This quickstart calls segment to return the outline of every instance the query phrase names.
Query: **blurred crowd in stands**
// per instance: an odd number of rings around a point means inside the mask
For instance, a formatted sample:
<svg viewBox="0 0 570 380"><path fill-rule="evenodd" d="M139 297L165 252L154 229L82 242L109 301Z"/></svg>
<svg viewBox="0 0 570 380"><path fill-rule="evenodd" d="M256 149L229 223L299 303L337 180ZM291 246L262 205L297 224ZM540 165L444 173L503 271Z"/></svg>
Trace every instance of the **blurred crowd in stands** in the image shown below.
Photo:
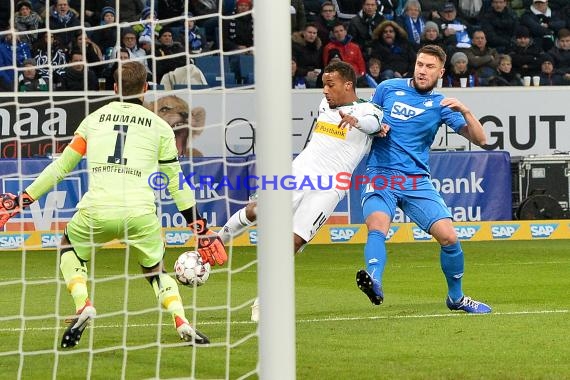
<svg viewBox="0 0 570 380"><path fill-rule="evenodd" d="M443 87L521 86L529 82L523 78L540 77L540 85L570 85L570 0L290 0L292 39L292 88L322 88L322 70L331 61L340 60L350 63L358 74L358 87L374 87L383 80L412 76L417 49L427 44L437 44L447 52L448 60L442 83ZM40 91L113 90L113 73L121 60L137 59L143 62L147 68L149 82L158 88L170 89L180 87L234 87L254 84L253 33L255 12L253 0L8 0L0 2L0 90L5 91Z"/></svg>

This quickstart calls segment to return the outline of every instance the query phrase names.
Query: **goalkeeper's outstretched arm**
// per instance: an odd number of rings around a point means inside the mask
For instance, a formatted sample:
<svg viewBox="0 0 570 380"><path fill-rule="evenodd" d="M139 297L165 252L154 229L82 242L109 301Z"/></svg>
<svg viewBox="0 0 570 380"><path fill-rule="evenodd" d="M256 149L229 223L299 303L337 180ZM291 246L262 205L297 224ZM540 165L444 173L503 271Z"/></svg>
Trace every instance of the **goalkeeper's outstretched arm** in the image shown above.
<svg viewBox="0 0 570 380"><path fill-rule="evenodd" d="M221 265L227 261L227 254L223 243L218 235L207 227L206 219L202 218L197 209L194 194L189 187L184 187L180 185L179 173L182 171L178 159L174 158L173 159L159 162L160 166L160 171L166 175L170 180L168 185L168 189L178 209L184 216L190 228L196 236L198 250L204 262L209 262L211 266L216 264Z"/></svg>
<svg viewBox="0 0 570 380"><path fill-rule="evenodd" d="M49 191L77 166L86 152L86 140L82 137L78 135L75 135L72 141L64 150L60 157L45 168L42 172L25 191L29 196L36 200Z"/></svg>
<svg viewBox="0 0 570 380"><path fill-rule="evenodd" d="M2 228L8 220L19 213L21 209L29 205L49 191L69 173L77 166L86 151L86 142L84 138L76 134L72 141L64 150L60 157L46 167L34 181L21 194L17 195L8 193L0 195L1 200L0 207L0 228Z"/></svg>

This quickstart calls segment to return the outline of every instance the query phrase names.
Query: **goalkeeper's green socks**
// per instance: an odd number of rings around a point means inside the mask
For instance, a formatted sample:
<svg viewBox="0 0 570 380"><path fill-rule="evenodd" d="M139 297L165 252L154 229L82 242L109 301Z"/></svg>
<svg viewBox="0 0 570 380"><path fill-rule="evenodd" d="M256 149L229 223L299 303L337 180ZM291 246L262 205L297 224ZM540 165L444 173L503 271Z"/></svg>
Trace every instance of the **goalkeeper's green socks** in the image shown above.
<svg viewBox="0 0 570 380"><path fill-rule="evenodd" d="M184 309L176 281L168 275L163 273L159 273L153 277L151 282L154 292L163 308L170 312L174 320L179 317L186 321Z"/></svg>
<svg viewBox="0 0 570 380"><path fill-rule="evenodd" d="M223 227L218 233L224 244L229 243L232 239L237 237L241 235L246 229L246 228L255 224L255 221L251 221L247 218L246 213L246 208L244 207L237 212L232 215Z"/></svg>
<svg viewBox="0 0 570 380"><path fill-rule="evenodd" d="M87 284L87 268L84 262L80 261L73 250L69 250L61 254L60 259L60 268L68 290L74 300L76 311L77 311L83 308L88 298Z"/></svg>

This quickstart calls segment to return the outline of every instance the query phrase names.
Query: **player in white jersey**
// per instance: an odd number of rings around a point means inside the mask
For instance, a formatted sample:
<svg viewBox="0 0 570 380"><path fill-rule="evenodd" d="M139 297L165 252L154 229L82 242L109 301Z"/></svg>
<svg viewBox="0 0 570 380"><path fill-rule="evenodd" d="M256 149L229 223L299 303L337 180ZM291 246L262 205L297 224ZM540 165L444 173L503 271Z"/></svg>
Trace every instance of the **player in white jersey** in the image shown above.
<svg viewBox="0 0 570 380"><path fill-rule="evenodd" d="M345 179L350 176L356 167L370 148L371 138L370 133L374 134L378 133L383 112L373 104L358 98L344 102L339 102L336 107L326 94L319 107L319 115L310 141L306 148L292 161L292 173L299 185L304 178L308 178L315 189L305 187L293 191L293 225L295 253L314 237L318 230L326 221L346 194L346 190L338 188L343 188L344 183L339 183L339 178ZM347 119L352 117L351 121L360 120L353 129ZM341 122L349 126L340 126Z"/></svg>
<svg viewBox="0 0 570 380"><path fill-rule="evenodd" d="M318 187L312 189L305 187L293 191L293 228L295 253L300 251L304 245L312 239L318 230L327 220L339 202L346 195L346 190L339 189L338 175L347 180L363 157L368 151L373 135L385 136L388 131L387 127L381 125L383 111L373 104L358 98L355 91L356 77L351 65L341 62L336 62L324 68L323 81L324 85L323 92L325 97L319 107L319 113L311 140L307 146L293 161L292 173L298 186L305 178L310 179L310 183ZM230 242L232 238L244 232L246 227L254 225L256 221L256 202L254 201L232 215L219 233L224 243ZM252 320L257 320L257 303L253 303ZM324 185L320 189L318 184Z"/></svg>

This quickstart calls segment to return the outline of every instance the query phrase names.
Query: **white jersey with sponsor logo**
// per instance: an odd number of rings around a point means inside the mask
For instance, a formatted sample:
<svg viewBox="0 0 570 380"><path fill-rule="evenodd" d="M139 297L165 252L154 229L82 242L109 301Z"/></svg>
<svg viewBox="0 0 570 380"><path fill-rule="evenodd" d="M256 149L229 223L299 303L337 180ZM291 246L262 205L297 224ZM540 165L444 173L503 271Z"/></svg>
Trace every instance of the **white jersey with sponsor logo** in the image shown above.
<svg viewBox="0 0 570 380"><path fill-rule="evenodd" d="M378 127L383 117L383 111L375 105L362 99L346 105L331 109L324 97L319 106L319 113L311 139L307 146L293 161L293 173L299 182L299 177L310 176L312 180L321 176L326 178L320 178L321 183L326 184L332 179L333 186L337 183L336 176L340 173L349 173L344 175L345 181L350 176L369 149L373 137L356 128L342 129L337 126L342 121L339 113L340 109L346 114L350 114L360 120L371 117L378 121Z"/></svg>

